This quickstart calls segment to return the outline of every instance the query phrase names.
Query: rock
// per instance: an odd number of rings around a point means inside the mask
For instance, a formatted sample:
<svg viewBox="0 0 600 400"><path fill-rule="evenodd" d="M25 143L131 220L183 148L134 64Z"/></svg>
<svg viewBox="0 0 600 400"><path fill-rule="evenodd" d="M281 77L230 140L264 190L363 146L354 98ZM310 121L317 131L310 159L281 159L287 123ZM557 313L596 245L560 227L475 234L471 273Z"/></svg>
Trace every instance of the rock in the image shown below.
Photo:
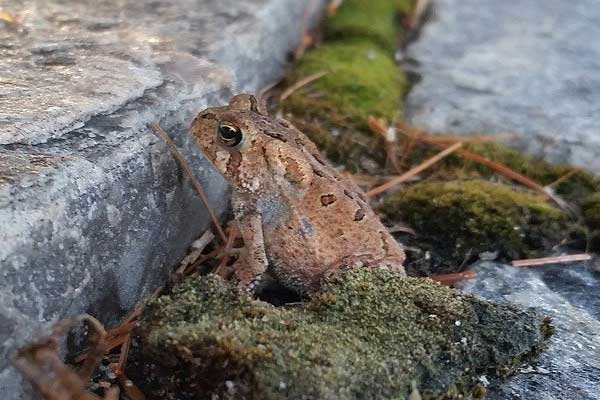
<svg viewBox="0 0 600 400"><path fill-rule="evenodd" d="M504 259L540 257L564 240L571 238L573 232L579 229L563 212L549 204L543 195L517 190L509 186L478 179L454 180L445 182L424 180L387 196L380 210L395 223L402 221L409 224L419 234L409 242L408 248L416 247L429 252L428 256L416 256L409 250L406 263L407 272L411 275L458 272L484 252L493 252Z"/></svg>
<svg viewBox="0 0 600 400"><path fill-rule="evenodd" d="M451 398L481 392L481 376L485 375L490 379L506 374L522 361L530 359L542 346L551 328L541 315L508 305L498 305L469 296L426 279L404 277L390 271L359 269L326 279L322 291L302 304L275 307L263 301L257 301L214 276L193 279L174 289L173 293L153 301L146 309L139 327L142 347L135 350L127 373L151 398L170 399L184 398L255 399L404 399L417 393L428 399Z"/></svg>
<svg viewBox="0 0 600 400"><path fill-rule="evenodd" d="M224 103L233 93L258 90L279 77L299 39L301 28L314 22L324 3L292 0L202 1L185 0L176 2L52 1L45 2L8 0L2 4L4 14L0 24L0 272L0 398L9 400L28 398L10 361L15 348L47 328L50 322L86 311L113 325L142 298L164 282L172 266L184 255L188 246L208 225L207 213L164 144L147 129L148 123L159 122L175 139L194 168L216 212L223 212L226 202L224 181L212 170L186 134L194 114L205 107Z"/></svg>
<svg viewBox="0 0 600 400"><path fill-rule="evenodd" d="M600 343L598 335L600 331L600 273L580 264L547 266L530 268L519 268L495 263L485 262L476 267L477 277L464 283L461 287L464 291L478 295L495 302L506 302L527 307L533 307L552 318L552 324L556 330L546 350L535 364L521 366L522 373L517 375L499 387L493 388L488 392L490 400L515 399L569 399L596 400L600 399L600 388L597 383L600 372Z"/></svg>
<svg viewBox="0 0 600 400"><path fill-rule="evenodd" d="M432 17L424 27L418 40L408 48L405 61L414 65L419 79L406 100L406 115L413 125L431 131L460 134L477 133L515 133L509 144L555 162L569 162L600 172L600 137L597 133L600 127L594 108L600 99L599 37L600 29L595 22L600 11L595 0L583 0L576 2L529 0L516 3L487 0L435 0ZM538 364L523 367L524 373L489 391L490 399L522 398L549 399L600 399L597 382L600 375L599 310L600 275L579 265L547 266L529 269L484 262L477 267L478 277L464 284L463 289L489 299L538 308L552 317L557 331ZM593 228L593 197L584 202L588 224Z"/></svg>
<svg viewBox="0 0 600 400"><path fill-rule="evenodd" d="M596 106L600 101L600 47L597 39L600 35L600 27L596 22L600 14L600 8L595 0L582 0L575 3L558 0L527 0L517 3L488 0L436 0L432 19L425 25L419 39L409 47L407 57L419 63L415 70L420 79L407 98L406 115L414 125L431 131L458 133L514 133L517 137L510 139L510 144L553 161L573 163L600 172L600 137L597 133L600 129Z"/></svg>

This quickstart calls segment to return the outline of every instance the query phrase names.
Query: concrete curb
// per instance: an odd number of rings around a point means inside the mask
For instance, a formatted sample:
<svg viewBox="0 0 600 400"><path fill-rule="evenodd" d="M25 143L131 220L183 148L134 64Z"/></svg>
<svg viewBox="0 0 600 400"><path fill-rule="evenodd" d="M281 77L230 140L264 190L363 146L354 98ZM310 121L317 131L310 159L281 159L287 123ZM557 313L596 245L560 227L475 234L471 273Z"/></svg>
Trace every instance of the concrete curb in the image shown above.
<svg viewBox="0 0 600 400"><path fill-rule="evenodd" d="M297 45L305 12L314 23L325 1L268 0L224 1L137 2L120 7L112 1L44 2L15 0L3 5L17 20L0 27L2 41L0 64L0 248L0 397L8 400L30 398L29 388L23 389L21 379L9 364L15 348L45 330L50 322L87 311L109 324L114 323L165 279L174 264L184 255L189 245L208 225L207 214L167 149L147 128L147 123L158 122L174 137L194 168L216 210L221 212L225 209L226 184L211 170L186 133L194 114L209 105L223 103L234 93L259 89L283 74L289 51Z"/></svg>

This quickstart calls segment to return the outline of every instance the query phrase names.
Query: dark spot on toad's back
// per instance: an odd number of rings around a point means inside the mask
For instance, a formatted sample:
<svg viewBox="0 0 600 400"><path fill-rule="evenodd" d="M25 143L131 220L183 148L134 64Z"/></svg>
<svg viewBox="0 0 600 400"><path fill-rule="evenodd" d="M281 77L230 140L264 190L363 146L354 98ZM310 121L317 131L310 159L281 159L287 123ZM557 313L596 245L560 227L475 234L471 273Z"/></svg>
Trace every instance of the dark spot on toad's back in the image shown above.
<svg viewBox="0 0 600 400"><path fill-rule="evenodd" d="M337 200L334 194L328 194L326 195L322 195L321 198L321 203L323 206L327 206L332 204Z"/></svg>

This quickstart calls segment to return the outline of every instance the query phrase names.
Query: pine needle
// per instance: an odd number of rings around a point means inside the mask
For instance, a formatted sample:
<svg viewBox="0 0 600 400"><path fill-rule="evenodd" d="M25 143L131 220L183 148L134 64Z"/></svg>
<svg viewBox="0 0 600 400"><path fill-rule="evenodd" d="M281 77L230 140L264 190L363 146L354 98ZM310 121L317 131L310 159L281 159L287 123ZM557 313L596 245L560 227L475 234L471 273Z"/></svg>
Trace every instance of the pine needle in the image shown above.
<svg viewBox="0 0 600 400"><path fill-rule="evenodd" d="M298 81L292 85L282 92L280 96L280 101L284 101L295 92L301 88L319 79L328 73L325 71L321 71L310 75Z"/></svg>
<svg viewBox="0 0 600 400"><path fill-rule="evenodd" d="M399 176L394 178L382 185L372 189L365 194L369 197L372 197L382 193L392 188L397 185L406 181L438 162L445 157L456 151L462 146L462 142L458 142L439 153Z"/></svg>
<svg viewBox="0 0 600 400"><path fill-rule="evenodd" d="M175 158L176 158L184 172L190 179L195 190L209 213L211 220L223 243L227 243L227 238L215 214L211 208L203 189L193 173L191 168L177 148L177 146L166 132L162 128L158 123L149 124L154 133L158 136L167 144Z"/></svg>
<svg viewBox="0 0 600 400"><path fill-rule="evenodd" d="M462 157L486 166L495 171L531 189L539 192L543 194L569 215L575 215L573 208L566 202L552 191L550 187L545 187L532 179L520 173L501 163L493 161L473 152L462 149L455 152ZM405 124L399 123L399 130L411 137L415 137L425 142L441 147L440 144L429 139L430 134L425 133L418 130Z"/></svg>
<svg viewBox="0 0 600 400"><path fill-rule="evenodd" d="M574 255L569 255L557 256L541 258L528 259L514 260L511 263L512 266L518 267L537 266L560 263L564 263L580 261L586 261L591 259L593 257L589 254L576 254Z"/></svg>

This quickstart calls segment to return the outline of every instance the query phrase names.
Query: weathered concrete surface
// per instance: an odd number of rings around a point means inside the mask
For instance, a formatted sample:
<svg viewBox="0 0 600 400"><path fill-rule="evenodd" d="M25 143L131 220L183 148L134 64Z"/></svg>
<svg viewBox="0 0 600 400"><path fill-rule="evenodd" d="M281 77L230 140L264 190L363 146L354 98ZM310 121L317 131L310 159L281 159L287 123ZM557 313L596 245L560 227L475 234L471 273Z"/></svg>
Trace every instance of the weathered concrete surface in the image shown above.
<svg viewBox="0 0 600 400"><path fill-rule="evenodd" d="M225 183L213 172L186 135L189 123L199 109L225 102L233 93L257 90L280 76L286 63L288 52L299 42L303 15L316 15L324 2L289 0L203 0L119 2L115 1L7 0L0 6L13 17L0 19L0 398L7 400L29 398L9 361L16 347L45 329L49 322L86 311L108 323L113 323L164 280L173 265L183 256L191 241L208 226L207 214L165 146L150 133L146 124L159 121L185 150L217 211L224 210Z"/></svg>
<svg viewBox="0 0 600 400"><path fill-rule="evenodd" d="M583 264L549 266L529 268L518 268L500 264L486 262L479 265L476 269L478 273L476 279L465 282L463 290L477 294L495 302L507 302L537 309L551 317L557 333L550 339L550 345L534 366L523 366L520 373L499 387L491 389L489 400L521 399L562 400L572 399L591 400L600 400L600 388L598 381L600 374L600 273Z"/></svg>
<svg viewBox="0 0 600 400"><path fill-rule="evenodd" d="M517 138L509 143L537 155L542 155L553 161L571 162L600 172L600 39L600 8L597 0L525 0L517 2L490 0L435 0L433 16L425 26L419 39L409 47L408 56L419 63L415 70L421 76L421 80L410 93L407 100L407 116L416 126L437 132L468 133L517 133Z"/></svg>

